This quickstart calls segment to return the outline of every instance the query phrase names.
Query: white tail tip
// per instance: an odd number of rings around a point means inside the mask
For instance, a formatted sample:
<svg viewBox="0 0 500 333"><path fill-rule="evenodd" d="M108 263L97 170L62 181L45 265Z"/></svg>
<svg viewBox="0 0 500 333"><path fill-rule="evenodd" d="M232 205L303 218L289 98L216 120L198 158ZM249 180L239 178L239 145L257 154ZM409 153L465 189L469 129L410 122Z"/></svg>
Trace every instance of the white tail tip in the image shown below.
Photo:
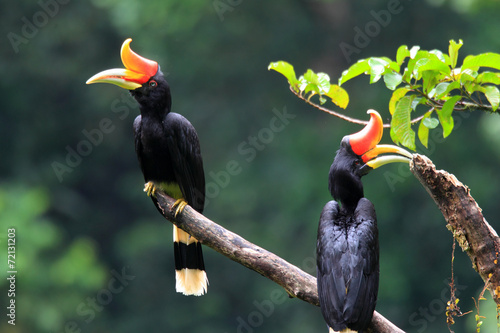
<svg viewBox="0 0 500 333"><path fill-rule="evenodd" d="M187 268L180 270L176 270L176 291L185 295L201 296L205 294L207 290L208 283L208 279L205 271L197 269L188 269Z"/></svg>

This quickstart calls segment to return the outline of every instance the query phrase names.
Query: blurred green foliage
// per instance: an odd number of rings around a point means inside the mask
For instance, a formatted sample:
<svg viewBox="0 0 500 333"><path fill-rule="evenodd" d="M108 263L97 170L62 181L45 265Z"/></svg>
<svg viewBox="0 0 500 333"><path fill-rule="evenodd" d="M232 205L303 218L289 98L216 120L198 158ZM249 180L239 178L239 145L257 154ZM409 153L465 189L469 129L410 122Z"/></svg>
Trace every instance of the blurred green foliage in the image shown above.
<svg viewBox="0 0 500 333"><path fill-rule="evenodd" d="M119 48L125 38L134 38L134 50L147 58L158 60L172 88L173 110L187 116L199 133L210 195L205 214L218 223L315 275L314 258L317 224L322 206L331 199L327 189L327 173L342 137L360 129L311 108L291 94L285 81L266 67L278 58L293 63L300 74L308 68L337 77L358 59L395 54L399 45L418 45L426 49L446 49L449 40L464 40L460 55L499 52L497 1L400 1L397 14L384 15L396 1L242 1L115 1L24 0L11 3L1 12L0 81L0 153L0 269L6 274L7 228L16 228L16 293L17 315L15 327L6 321L8 280L1 278L2 332L295 332L327 331L319 309L299 300L282 297L280 287L206 247L205 258L210 284L206 297L185 297L174 292L174 282L171 226L159 214L142 191L143 179L136 159L131 126L139 110L127 93L116 87L104 85L85 86L86 79L101 70L120 66ZM364 177L365 195L375 204L379 221L381 252L381 281L377 310L405 330L413 332L446 332L444 306L448 292L452 239L437 207L406 168L390 166ZM417 149L469 186L490 224L497 229L500 150L498 143L500 120L496 115L468 113L456 115L453 133L444 140L438 128L430 133L427 148L417 145ZM343 85L351 97L346 113L360 119L370 107L388 115L387 100L391 97L382 84L371 84L356 79ZM455 277L459 286L461 311L475 310L472 297L477 297L484 285L465 254L456 253ZM495 310L486 302L481 302L481 315L486 316L480 332L496 332ZM474 314L456 319L455 332L471 332L476 324ZM271 130L271 120L286 111L289 116L280 131ZM241 172L226 179L222 175L230 161L238 162ZM388 130L382 141L389 142Z"/></svg>

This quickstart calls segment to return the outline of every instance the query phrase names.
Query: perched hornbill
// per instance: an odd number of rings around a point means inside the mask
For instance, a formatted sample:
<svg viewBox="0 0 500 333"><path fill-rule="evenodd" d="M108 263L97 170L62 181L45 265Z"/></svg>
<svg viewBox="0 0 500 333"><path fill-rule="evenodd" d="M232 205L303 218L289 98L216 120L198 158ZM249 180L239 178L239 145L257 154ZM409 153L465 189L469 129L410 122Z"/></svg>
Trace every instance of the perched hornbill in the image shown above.
<svg viewBox="0 0 500 333"><path fill-rule="evenodd" d="M371 116L369 123L360 132L344 137L329 172L329 189L334 199L326 204L320 216L317 243L317 281L320 306L324 318L331 330L345 332L364 331L371 322L377 299L379 276L379 248L376 216L373 204L364 197L361 178L371 170L391 162L408 162L412 155L403 149L392 145L377 145L382 138L383 130L382 118L375 110L367 111ZM400 155L388 155L377 157L381 153L395 153Z"/></svg>
<svg viewBox="0 0 500 333"><path fill-rule="evenodd" d="M95 75L88 80L87 84L100 82L114 84L129 90L140 106L140 114L134 121L135 148L146 183L144 189L156 204L155 190L160 189L177 200L174 206L176 216L188 204L200 213L203 212L205 197L205 180L199 141L196 131L189 121L181 115L171 112L171 95L169 86L157 62L145 58L132 51L130 47L130 38L123 43L121 50L121 58L125 69L114 69L106 70ZM208 282L204 266L201 245L196 239L174 225L173 231L176 278L176 291L188 295L202 296L206 291Z"/></svg>

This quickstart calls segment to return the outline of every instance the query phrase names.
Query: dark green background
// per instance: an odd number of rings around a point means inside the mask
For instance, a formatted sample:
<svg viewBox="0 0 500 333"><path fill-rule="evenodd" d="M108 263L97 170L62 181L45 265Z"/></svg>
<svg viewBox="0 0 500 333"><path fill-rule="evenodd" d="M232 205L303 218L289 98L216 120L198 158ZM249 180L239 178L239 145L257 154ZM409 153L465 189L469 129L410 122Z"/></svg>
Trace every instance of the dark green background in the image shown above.
<svg viewBox="0 0 500 333"><path fill-rule="evenodd" d="M199 298L175 294L171 225L161 217L143 192L143 180L134 151L132 123L139 110L127 92L113 85L85 85L85 81L98 71L122 66L118 52L124 39L133 37L132 48L145 57L158 60L172 88L173 110L186 116L197 129L201 142L207 182L208 201L205 216L313 274L317 222L323 205L331 199L327 189L328 170L342 137L361 129L307 106L290 92L283 76L266 68L271 61L286 60L294 65L299 75L309 69L330 74L333 82L356 60L370 56L394 56L400 44L447 51L449 39L464 39L459 64L465 55L500 51L497 1L462 0L448 1L282 1L218 0L156 1L109 0L103 1L23 0L9 3L0 12L0 92L0 270L7 276L7 228L16 228L16 326L7 325L7 279L0 279L1 311L0 332L327 332L319 309L297 299L288 299L277 285L206 247L204 253L210 284L207 295ZM449 294L446 280L450 277L452 238L437 207L404 165L389 165L364 177L365 194L374 204L378 212L381 253L381 280L377 310L403 329L412 332L447 332L443 306ZM495 115L475 113L455 116L455 129L445 141L439 127L431 135L428 149L418 148L440 167L453 173L468 186L494 228L498 228L498 166L500 158L500 119ZM455 332L473 332L475 326L473 297L477 298L483 285L466 255L456 248L455 275L462 310L474 312L456 321ZM344 84L352 99L345 114L367 120L366 109L375 108L387 122L390 93L380 82L371 86L366 76ZM496 332L495 309L490 300L480 302L480 314L486 316L481 332ZM356 52L346 56L340 45L356 47ZM286 111L291 116L283 123L273 119ZM390 143L388 130L382 143Z"/></svg>

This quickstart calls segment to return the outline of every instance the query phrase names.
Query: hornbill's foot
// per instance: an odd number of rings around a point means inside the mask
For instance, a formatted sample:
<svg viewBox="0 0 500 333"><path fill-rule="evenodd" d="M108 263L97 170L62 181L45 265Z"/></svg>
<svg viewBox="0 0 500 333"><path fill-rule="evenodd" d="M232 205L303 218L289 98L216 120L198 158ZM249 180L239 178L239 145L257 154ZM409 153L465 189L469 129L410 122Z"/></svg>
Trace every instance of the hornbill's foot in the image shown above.
<svg viewBox="0 0 500 333"><path fill-rule="evenodd" d="M175 209L174 213L174 217L177 218L177 215L183 211L186 205L188 205L188 203L183 199L177 199L173 205L172 208L173 211Z"/></svg>
<svg viewBox="0 0 500 333"><path fill-rule="evenodd" d="M156 188L153 182L149 181L144 186L144 192L146 192L148 196L155 196Z"/></svg>

